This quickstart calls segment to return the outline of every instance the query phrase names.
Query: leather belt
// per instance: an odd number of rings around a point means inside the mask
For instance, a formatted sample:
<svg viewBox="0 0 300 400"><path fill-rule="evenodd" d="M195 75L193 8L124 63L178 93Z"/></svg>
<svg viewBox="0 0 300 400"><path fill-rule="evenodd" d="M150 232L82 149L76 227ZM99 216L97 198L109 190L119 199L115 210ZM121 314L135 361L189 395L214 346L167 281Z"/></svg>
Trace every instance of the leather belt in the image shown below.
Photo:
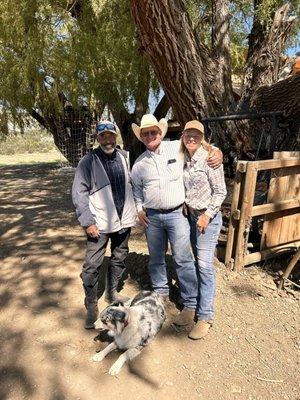
<svg viewBox="0 0 300 400"><path fill-rule="evenodd" d="M153 210L154 210L160 213L167 214L165 213L170 213L178 209L184 205L182 204L179 205L173 208L167 209L152 209ZM151 211L151 207L150 209Z"/></svg>

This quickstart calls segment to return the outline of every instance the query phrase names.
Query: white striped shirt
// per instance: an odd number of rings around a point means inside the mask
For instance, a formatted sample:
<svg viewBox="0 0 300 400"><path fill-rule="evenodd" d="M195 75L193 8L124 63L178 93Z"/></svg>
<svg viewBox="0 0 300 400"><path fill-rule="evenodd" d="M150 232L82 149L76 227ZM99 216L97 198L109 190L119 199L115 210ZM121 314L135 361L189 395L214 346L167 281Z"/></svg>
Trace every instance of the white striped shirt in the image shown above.
<svg viewBox="0 0 300 400"><path fill-rule="evenodd" d="M180 141L163 141L155 152L147 150L137 159L132 169L131 176L133 187L133 192L138 213L144 208L163 209L172 209L184 203L185 197L185 192L183 180L183 155L179 153Z"/></svg>

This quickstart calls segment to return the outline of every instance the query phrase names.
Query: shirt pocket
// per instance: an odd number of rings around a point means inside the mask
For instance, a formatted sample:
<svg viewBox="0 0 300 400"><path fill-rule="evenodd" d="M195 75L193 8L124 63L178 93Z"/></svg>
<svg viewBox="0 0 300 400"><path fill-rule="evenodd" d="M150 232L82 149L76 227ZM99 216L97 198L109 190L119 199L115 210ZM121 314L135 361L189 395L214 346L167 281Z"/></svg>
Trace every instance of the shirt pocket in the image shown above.
<svg viewBox="0 0 300 400"><path fill-rule="evenodd" d="M176 161L171 163L167 163L167 168L166 168L168 175L169 181L171 181L178 180L182 174L183 172L180 167L180 163L176 160Z"/></svg>
<svg viewBox="0 0 300 400"><path fill-rule="evenodd" d="M204 185L208 180L207 172L205 166L202 164L198 165L195 166L195 167L191 169L190 174L190 178L193 184L198 186L199 184Z"/></svg>

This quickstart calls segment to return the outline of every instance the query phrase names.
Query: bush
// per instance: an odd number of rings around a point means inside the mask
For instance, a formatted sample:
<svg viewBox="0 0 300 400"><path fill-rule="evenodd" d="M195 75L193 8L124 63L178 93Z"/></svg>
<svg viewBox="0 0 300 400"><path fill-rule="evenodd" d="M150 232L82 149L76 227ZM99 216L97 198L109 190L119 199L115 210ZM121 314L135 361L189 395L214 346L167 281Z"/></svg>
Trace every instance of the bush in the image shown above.
<svg viewBox="0 0 300 400"><path fill-rule="evenodd" d="M0 141L0 154L3 155L21 154L41 152L39 153L46 153L55 149L56 149L52 136L44 130L32 130L21 134L22 133L14 134L10 134Z"/></svg>

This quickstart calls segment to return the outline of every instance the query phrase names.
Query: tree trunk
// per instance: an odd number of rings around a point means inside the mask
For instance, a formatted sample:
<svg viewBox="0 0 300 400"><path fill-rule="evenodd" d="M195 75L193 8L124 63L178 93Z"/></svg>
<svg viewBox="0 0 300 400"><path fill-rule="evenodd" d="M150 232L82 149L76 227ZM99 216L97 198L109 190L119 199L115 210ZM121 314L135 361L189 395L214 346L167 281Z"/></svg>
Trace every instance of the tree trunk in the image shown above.
<svg viewBox="0 0 300 400"><path fill-rule="evenodd" d="M280 56L283 52L285 43L293 22L294 18L288 18L289 4L285 4L274 13L274 18L271 27L267 30L264 28L255 20L249 39L249 47L248 58L244 76L243 91L238 109L249 109L250 104L253 103L252 97L255 96L255 93L261 86L274 84L278 81L278 77L280 64ZM257 40L255 41L255 36Z"/></svg>
<svg viewBox="0 0 300 400"><path fill-rule="evenodd" d="M231 81L229 29L229 21L230 13L228 0L215 0L212 4L212 46L211 50L198 40L201 35L195 35L193 31L182 0L131 0L131 10L138 32L138 38L140 45L140 51L147 56L178 120L182 124L191 119L223 115L241 110L251 112L250 105L264 111L264 106L260 103L256 105L256 94L261 86L275 83L278 76L278 61L292 23L292 19L286 17L290 6L284 5L274 15L274 20L270 28L261 25L257 16L254 20L253 28L249 38L249 51L244 83L244 91L240 104L234 104ZM237 123L230 122L214 125L214 135L225 153L234 153L239 157L251 152L255 153L256 140L252 141L252 135L258 138L259 130L252 131L249 123L244 121ZM278 107L282 108L285 101L282 96L278 101ZM256 9L259 5L260 0L256 0Z"/></svg>
<svg viewBox="0 0 300 400"><path fill-rule="evenodd" d="M131 6L132 14L138 29L138 37L140 45L140 51L147 56L161 85L172 107L176 119L183 125L189 120L226 114L234 109L229 48L229 10L227 1L216 0L213 11L220 10L214 17L215 27L212 33L212 50L208 49L193 32L187 13L181 0L170 0L166 1L154 0L131 0ZM233 124L229 123L215 126L214 132L218 142L224 150L229 152L235 146L245 149L249 148L248 137Z"/></svg>

